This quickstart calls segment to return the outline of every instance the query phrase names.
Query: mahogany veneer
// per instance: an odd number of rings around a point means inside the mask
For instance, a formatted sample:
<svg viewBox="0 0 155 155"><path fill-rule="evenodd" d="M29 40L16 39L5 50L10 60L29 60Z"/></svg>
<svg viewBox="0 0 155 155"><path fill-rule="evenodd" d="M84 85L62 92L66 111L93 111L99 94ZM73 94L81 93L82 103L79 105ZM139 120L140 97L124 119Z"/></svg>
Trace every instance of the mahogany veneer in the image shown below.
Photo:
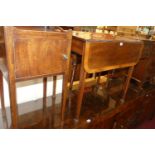
<svg viewBox="0 0 155 155"><path fill-rule="evenodd" d="M78 94L77 107L77 112L76 116L77 120L79 119L81 108L83 96L84 88L84 83L86 76L87 73L94 73L116 69L122 68L129 67L127 79L124 86L123 91L124 89L123 94L121 100L122 101L124 102L128 88L131 76L134 69L134 67L138 62L142 52L143 44L140 40L130 39L129 38L113 37L109 35L97 35L93 33L75 32L74 32L72 44L72 51L80 55L82 55L82 61L80 73L80 81Z"/></svg>
<svg viewBox="0 0 155 155"><path fill-rule="evenodd" d="M11 108L12 128L18 128L18 111L16 97L16 82L23 80L27 80L35 78L43 77L43 109L44 113L46 109L46 98L47 76L54 76L54 82L53 91L54 89L53 98L53 102L55 97L56 79L56 75L63 74L63 89L62 112L62 116L63 118L64 107L66 103L67 87L68 74L69 66L72 32L70 31L62 31L62 29L58 32L53 31L45 29L42 27L4 27L4 34L5 40L6 54L1 58L0 67L0 76L1 74L0 81L1 85L3 80L2 75L8 80L9 87L10 103ZM5 111L4 106L3 93L2 84L1 87L1 98L2 110Z"/></svg>

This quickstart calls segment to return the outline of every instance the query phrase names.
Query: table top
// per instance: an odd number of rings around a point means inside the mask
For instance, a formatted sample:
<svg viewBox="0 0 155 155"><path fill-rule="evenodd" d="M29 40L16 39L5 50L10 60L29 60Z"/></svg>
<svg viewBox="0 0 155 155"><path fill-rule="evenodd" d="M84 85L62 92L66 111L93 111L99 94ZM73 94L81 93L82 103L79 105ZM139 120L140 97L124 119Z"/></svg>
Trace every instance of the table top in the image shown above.
<svg viewBox="0 0 155 155"><path fill-rule="evenodd" d="M140 42L141 40L136 36L116 36L109 34L98 33L92 32L85 32L77 31L73 31L73 38L78 39L84 41L94 42L98 42L113 41L120 41L135 42Z"/></svg>
<svg viewBox="0 0 155 155"><path fill-rule="evenodd" d="M137 36L117 36L109 34L100 33L92 32L73 31L72 30L73 38L75 38L83 41L96 42L113 41L123 41L138 42L142 40L143 41L153 42L155 41L153 38L152 40L144 38L145 37ZM47 28L44 26L17 26L17 28L27 30L45 31L51 31L55 32L56 31L61 31L54 26L50 26ZM4 40L2 39L0 39L0 43L4 43Z"/></svg>

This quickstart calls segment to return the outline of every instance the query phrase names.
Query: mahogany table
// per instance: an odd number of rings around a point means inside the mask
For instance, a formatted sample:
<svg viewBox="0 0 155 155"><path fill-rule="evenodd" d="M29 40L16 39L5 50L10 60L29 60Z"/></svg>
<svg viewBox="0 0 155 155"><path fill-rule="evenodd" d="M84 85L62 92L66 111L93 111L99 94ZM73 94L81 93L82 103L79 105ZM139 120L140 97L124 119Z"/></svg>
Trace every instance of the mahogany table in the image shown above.
<svg viewBox="0 0 155 155"><path fill-rule="evenodd" d="M124 38L120 37L116 37L109 35L92 33L88 32L79 32L73 31L72 45L71 50L77 54L82 56L82 62L80 72L79 88L78 92L77 105L76 120L78 120L80 115L81 108L84 90L84 82L86 77L86 73L95 73L115 69L129 67L128 74L123 90L123 94L121 100L123 102L124 102L130 81L134 67L137 63L141 55L142 47L143 49L143 44L140 40L136 39Z"/></svg>

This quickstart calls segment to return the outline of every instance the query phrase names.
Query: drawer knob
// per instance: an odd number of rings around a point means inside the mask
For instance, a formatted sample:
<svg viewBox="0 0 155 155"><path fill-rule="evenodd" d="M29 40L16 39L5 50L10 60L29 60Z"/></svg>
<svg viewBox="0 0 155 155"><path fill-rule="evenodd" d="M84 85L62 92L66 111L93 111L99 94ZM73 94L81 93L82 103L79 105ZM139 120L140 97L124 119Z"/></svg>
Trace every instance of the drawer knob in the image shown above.
<svg viewBox="0 0 155 155"><path fill-rule="evenodd" d="M65 54L61 55L63 56L64 60L68 60L68 56Z"/></svg>
<svg viewBox="0 0 155 155"><path fill-rule="evenodd" d="M120 46L123 46L123 42L120 42Z"/></svg>

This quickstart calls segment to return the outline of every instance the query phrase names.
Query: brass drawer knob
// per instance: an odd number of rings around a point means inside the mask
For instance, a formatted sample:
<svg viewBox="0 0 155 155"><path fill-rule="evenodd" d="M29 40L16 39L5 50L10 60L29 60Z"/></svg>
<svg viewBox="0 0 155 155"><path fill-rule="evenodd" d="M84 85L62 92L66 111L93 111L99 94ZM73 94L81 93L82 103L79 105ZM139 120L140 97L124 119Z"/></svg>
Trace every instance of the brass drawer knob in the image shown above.
<svg viewBox="0 0 155 155"><path fill-rule="evenodd" d="M123 46L125 44L122 42L120 42L120 46Z"/></svg>
<svg viewBox="0 0 155 155"><path fill-rule="evenodd" d="M68 60L68 56L65 54L62 55L64 60Z"/></svg>

